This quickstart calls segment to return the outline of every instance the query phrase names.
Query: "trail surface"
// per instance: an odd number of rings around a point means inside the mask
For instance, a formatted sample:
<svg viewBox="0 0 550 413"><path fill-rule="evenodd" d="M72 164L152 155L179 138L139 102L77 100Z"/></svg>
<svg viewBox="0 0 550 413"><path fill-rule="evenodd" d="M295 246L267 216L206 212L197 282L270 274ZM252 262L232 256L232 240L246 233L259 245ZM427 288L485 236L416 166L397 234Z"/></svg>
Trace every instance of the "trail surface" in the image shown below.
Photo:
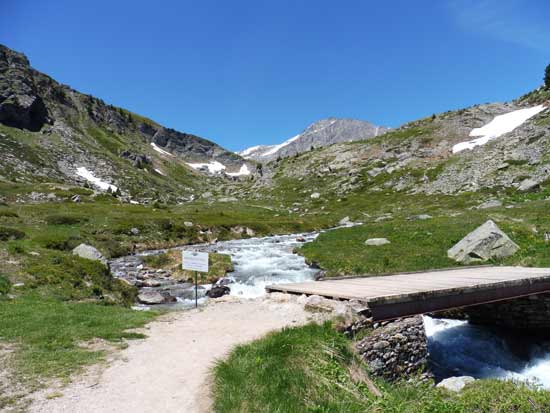
<svg viewBox="0 0 550 413"><path fill-rule="evenodd" d="M310 319L311 314L304 311L303 306L287 299L277 300L273 298L262 298L253 300L217 302L200 309L170 314L150 324L146 332L148 338L133 342L102 370L92 369L65 388L58 390L63 396L47 399L48 392L40 393L31 407L31 412L65 412L69 413L136 412L211 412L211 403L209 395L209 373L215 361L226 356L235 345L253 340L271 331L288 326L303 324ZM50 396L53 389L48 389Z"/></svg>

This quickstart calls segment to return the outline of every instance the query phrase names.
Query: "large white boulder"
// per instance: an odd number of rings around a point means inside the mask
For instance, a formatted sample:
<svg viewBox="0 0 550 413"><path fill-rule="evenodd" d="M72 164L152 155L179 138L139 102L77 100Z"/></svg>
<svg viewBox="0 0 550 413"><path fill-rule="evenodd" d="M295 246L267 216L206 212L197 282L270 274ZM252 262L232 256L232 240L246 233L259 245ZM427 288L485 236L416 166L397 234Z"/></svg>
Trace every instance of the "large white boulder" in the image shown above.
<svg viewBox="0 0 550 413"><path fill-rule="evenodd" d="M443 389L444 388L453 392L460 392L466 385L475 381L474 377L468 376L460 376L456 377L451 377L443 380L435 386Z"/></svg>
<svg viewBox="0 0 550 413"><path fill-rule="evenodd" d="M94 247L87 244L82 243L73 249L72 253L83 258L91 260L98 261L107 266L108 264L107 259Z"/></svg>
<svg viewBox="0 0 550 413"><path fill-rule="evenodd" d="M388 244L390 244L390 242L388 239L384 238L373 238L366 240L365 243L368 246L380 246Z"/></svg>
<svg viewBox="0 0 550 413"><path fill-rule="evenodd" d="M458 262L468 264L474 262L485 261L494 258L504 258L512 255L518 251L520 247L509 238L492 220L489 220L470 233L450 249L448 251L448 257Z"/></svg>

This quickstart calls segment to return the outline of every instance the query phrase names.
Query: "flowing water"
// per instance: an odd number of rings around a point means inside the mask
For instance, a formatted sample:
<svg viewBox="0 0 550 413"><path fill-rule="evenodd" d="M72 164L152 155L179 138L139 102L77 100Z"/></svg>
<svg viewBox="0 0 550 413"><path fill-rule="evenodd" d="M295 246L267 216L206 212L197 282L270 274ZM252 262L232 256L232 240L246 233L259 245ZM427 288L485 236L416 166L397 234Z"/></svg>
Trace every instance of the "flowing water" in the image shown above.
<svg viewBox="0 0 550 413"><path fill-rule="evenodd" d="M482 326L471 325L466 321L443 319L434 319L430 317L424 316L424 322L428 339L431 368L438 380L446 377L467 375L477 378L488 378L511 379L532 382L550 390L550 342L531 337L521 336L499 329L493 329Z"/></svg>
<svg viewBox="0 0 550 413"><path fill-rule="evenodd" d="M231 281L228 285L233 295L249 298L258 297L265 294L265 286L272 284L299 282L312 280L319 271L308 266L303 257L293 253L293 249L304 244L296 239L303 238L307 242L314 240L318 233L277 236L218 242L214 247L217 252L230 255L234 266L235 271L228 276Z"/></svg>

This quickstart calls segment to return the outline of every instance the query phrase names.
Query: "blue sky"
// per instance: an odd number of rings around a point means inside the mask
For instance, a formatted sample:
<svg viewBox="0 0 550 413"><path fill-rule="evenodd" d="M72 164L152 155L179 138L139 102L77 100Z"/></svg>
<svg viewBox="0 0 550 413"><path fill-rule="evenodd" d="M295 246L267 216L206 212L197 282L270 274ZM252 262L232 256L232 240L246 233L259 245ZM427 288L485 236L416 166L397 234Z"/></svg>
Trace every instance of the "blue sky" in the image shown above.
<svg viewBox="0 0 550 413"><path fill-rule="evenodd" d="M26 53L34 67L77 89L151 118L166 126L208 138L232 150L242 149L251 145L275 143L295 135L316 120L331 116L357 118L392 127L435 113L479 103L510 100L540 85L544 68L550 61L550 5L544 0L415 0L383 1L351 0L341 1L309 0L156 1L96 0L87 2L63 0L0 0L0 43Z"/></svg>

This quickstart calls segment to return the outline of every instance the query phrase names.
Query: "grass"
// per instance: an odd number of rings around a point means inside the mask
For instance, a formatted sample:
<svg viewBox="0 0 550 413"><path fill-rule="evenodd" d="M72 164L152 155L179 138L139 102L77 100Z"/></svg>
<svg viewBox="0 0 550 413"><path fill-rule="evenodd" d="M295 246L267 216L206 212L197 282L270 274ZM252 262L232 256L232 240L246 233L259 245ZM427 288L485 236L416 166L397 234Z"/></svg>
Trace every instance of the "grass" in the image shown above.
<svg viewBox="0 0 550 413"><path fill-rule="evenodd" d="M502 208L495 208L488 210L468 210L456 216L445 215L426 220L409 220L404 216L381 222L367 222L360 226L335 230L323 233L313 242L303 246L300 251L309 262L315 262L328 271L328 275L359 274L379 274L406 271L414 271L450 267L460 265L447 257L447 251L468 233L489 219L493 219L522 249L512 257L490 264L499 264L550 267L550 251L544 241L543 233L550 231L550 217L544 212L548 207L548 201L535 201L521 204L512 209ZM363 244L369 238L388 238L391 243L383 246L374 247Z"/></svg>
<svg viewBox="0 0 550 413"><path fill-rule="evenodd" d="M357 412L368 413L520 413L544 412L550 410L550 392L528 387L521 384L492 380L480 380L466 387L460 394L456 395L434 387L428 383L423 384L402 382L394 384L377 381L377 385L382 393L382 397L375 397L364 382L351 373L353 369L362 368L349 349L351 343L333 329L330 324L319 325L311 324L274 333L254 342L235 348L227 360L219 362L214 370L214 386L212 393L214 400L214 410L218 413L274 412L351 413Z"/></svg>
<svg viewBox="0 0 550 413"><path fill-rule="evenodd" d="M143 335L125 331L129 329L140 327L156 315L149 312L139 312L115 306L110 307L89 303L64 302L32 293L13 300L0 299L0 339L14 345L18 351L14 354L13 369L18 377L26 381L43 378L66 378L84 366L101 360L106 354L102 351L87 350L82 344L97 338L120 344L126 339L142 338Z"/></svg>

